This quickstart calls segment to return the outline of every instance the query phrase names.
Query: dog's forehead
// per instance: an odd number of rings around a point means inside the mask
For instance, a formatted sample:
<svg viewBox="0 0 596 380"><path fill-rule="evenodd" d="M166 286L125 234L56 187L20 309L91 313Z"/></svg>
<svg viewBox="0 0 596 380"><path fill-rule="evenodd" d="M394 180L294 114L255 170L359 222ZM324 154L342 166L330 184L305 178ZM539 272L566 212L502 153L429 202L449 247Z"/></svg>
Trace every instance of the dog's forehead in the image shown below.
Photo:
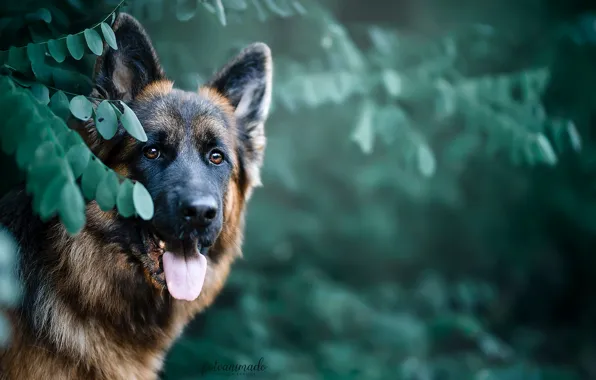
<svg viewBox="0 0 596 380"><path fill-rule="evenodd" d="M138 115L148 133L155 132L165 132L169 139L180 141L187 137L193 137L199 141L215 138L231 144L230 138L234 135L230 130L232 120L225 102L214 93L207 91L191 92L171 88L169 91L142 97L138 101Z"/></svg>

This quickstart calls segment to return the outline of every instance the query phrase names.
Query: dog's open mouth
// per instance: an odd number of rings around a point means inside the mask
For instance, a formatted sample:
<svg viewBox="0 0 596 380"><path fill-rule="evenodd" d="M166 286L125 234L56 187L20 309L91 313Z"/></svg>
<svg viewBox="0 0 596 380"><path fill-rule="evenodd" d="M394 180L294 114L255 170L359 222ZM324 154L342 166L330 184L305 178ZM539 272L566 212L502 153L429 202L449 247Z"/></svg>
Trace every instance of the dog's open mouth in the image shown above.
<svg viewBox="0 0 596 380"><path fill-rule="evenodd" d="M202 289L205 278L207 266L207 260L205 255L201 254L201 248L196 239L177 240L172 242L166 242L158 238L156 243L157 247L147 254L145 258L140 258L145 267L152 282L159 287L166 287L172 297L180 300L193 301L199 296Z"/></svg>

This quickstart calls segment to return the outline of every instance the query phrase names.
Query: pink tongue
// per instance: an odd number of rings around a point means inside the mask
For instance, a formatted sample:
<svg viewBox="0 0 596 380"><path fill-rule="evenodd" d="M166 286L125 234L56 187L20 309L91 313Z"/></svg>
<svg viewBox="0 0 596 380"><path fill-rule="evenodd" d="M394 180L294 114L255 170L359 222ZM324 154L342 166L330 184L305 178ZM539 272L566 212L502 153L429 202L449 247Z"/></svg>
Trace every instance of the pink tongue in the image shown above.
<svg viewBox="0 0 596 380"><path fill-rule="evenodd" d="M206 257L198 252L190 257L185 257L166 251L163 256L163 264L167 286L170 293L174 298L181 300L194 301L199 295L203 285L206 273L207 265Z"/></svg>

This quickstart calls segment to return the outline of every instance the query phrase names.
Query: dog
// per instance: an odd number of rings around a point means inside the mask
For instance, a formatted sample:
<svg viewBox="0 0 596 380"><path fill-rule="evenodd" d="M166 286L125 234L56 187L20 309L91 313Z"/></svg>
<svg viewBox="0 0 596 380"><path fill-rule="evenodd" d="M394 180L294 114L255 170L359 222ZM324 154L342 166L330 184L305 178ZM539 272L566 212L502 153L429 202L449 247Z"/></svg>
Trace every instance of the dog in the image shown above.
<svg viewBox="0 0 596 380"><path fill-rule="evenodd" d="M104 140L94 127L92 120L71 127L79 133L95 155L119 174L145 185L154 202L155 214L150 221L119 216L115 210L102 211L94 200L86 206L87 223L79 234L71 237L57 218L44 222L32 213L31 200L23 185L13 189L0 200L0 224L12 233L19 246L17 272L23 284L22 304L7 313L13 328L10 344L0 354L0 378L13 380L36 379L157 379L166 353L191 319L210 305L223 287L233 262L241 255L245 208L254 188L260 186L260 174L266 141L263 127L270 109L272 78L271 50L263 43L250 44L194 93L176 89L164 73L148 35L138 21L128 14L119 13L113 27L118 43L118 50L106 48L95 64L93 98L122 100L134 110L148 135L146 143L134 139L120 127L113 139Z"/></svg>

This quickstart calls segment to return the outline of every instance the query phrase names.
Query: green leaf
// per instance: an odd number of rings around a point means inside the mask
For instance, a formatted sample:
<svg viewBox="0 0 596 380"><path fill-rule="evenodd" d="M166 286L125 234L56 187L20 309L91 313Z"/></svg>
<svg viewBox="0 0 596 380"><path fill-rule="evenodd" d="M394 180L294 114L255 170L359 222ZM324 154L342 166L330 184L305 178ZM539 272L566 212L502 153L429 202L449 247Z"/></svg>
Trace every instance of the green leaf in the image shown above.
<svg viewBox="0 0 596 380"><path fill-rule="evenodd" d="M66 122L70 116L70 110L69 101L66 95L61 91L56 91L52 96L50 100L50 108L54 114L55 114L59 117Z"/></svg>
<svg viewBox="0 0 596 380"><path fill-rule="evenodd" d="M17 109L14 113L7 115L3 127L0 131L2 148L6 154L12 155L16 151L17 145L25 131L22 127L23 123L29 123L29 118L34 110L28 103L24 102L21 107Z"/></svg>
<svg viewBox="0 0 596 380"><path fill-rule="evenodd" d="M66 43L68 51L74 59L79 60L83 57L85 50L85 42L84 37L80 34L76 34L72 35L68 35L66 39Z"/></svg>
<svg viewBox="0 0 596 380"><path fill-rule="evenodd" d="M22 87L30 87L33 83L37 83L36 82L31 80L19 78L12 76L11 79L13 81Z"/></svg>
<svg viewBox="0 0 596 380"><path fill-rule="evenodd" d="M31 67L34 74L38 81L49 85L53 85L52 79L53 77L52 68L43 62L32 62Z"/></svg>
<svg viewBox="0 0 596 380"><path fill-rule="evenodd" d="M62 90L74 93L83 94L87 94L91 92L93 87L93 83L89 77L76 71L65 70L58 67L52 69L52 74L55 85Z"/></svg>
<svg viewBox="0 0 596 380"><path fill-rule="evenodd" d="M69 180L63 188L60 196L59 211L60 218L68 233L74 235L81 231L86 222L85 207L85 203L79 187L73 182Z"/></svg>
<svg viewBox="0 0 596 380"><path fill-rule="evenodd" d="M216 13L219 19L220 23L224 26L226 26L226 19L225 10L221 0L215 0L215 7Z"/></svg>
<svg viewBox="0 0 596 380"><path fill-rule="evenodd" d="M75 179L82 175L88 165L90 161L91 153L89 149L86 145L82 144L78 144L70 147L66 154L66 158L68 161L73 173Z"/></svg>
<svg viewBox="0 0 596 380"><path fill-rule="evenodd" d="M50 101L48 88L42 84L34 83L30 88L31 92L36 99L41 103L45 105L47 105Z"/></svg>
<svg viewBox="0 0 596 380"><path fill-rule="evenodd" d="M139 182L136 182L133 187L133 201L136 212L141 218L145 220L149 220L153 217L154 211L154 207L153 202L149 193L145 187Z"/></svg>
<svg viewBox="0 0 596 380"><path fill-rule="evenodd" d="M29 43L26 49L28 58L32 64L41 64L45 61L45 57L46 49L45 44L39 44Z"/></svg>
<svg viewBox="0 0 596 380"><path fill-rule="evenodd" d="M49 10L45 8L39 8L36 12L30 13L25 16L26 21L43 21L48 24L52 22L52 16Z"/></svg>
<svg viewBox="0 0 596 380"><path fill-rule="evenodd" d="M135 212L135 209L133 197L133 185L130 180L126 179L120 186L117 196L117 200L116 202L118 211L120 215L126 218L133 216Z"/></svg>
<svg viewBox="0 0 596 380"><path fill-rule="evenodd" d="M104 176L97 186L95 198L99 206L102 211L108 211L114 208L116 204L116 198L118 193L119 187L119 182L115 172L111 171L106 171Z"/></svg>
<svg viewBox="0 0 596 380"><path fill-rule="evenodd" d="M101 22L101 28L104 38L107 43L112 49L116 50L118 49L115 35L112 29L107 23L103 22L102 24Z"/></svg>
<svg viewBox="0 0 596 380"><path fill-rule="evenodd" d="M81 120L86 121L92 116L93 110L92 104L86 97L81 95L77 95L71 99L69 106L70 110L74 116Z"/></svg>
<svg viewBox="0 0 596 380"><path fill-rule="evenodd" d="M55 145L50 141L45 141L38 145L30 162L27 175L27 190L29 193L41 195L40 190L44 188L62 169L62 163L57 155Z"/></svg>
<svg viewBox="0 0 596 380"><path fill-rule="evenodd" d="M124 111L120 120L123 126L128 132L131 136L142 142L147 142L147 137L143 128L140 122L135 114L125 103L121 101Z"/></svg>
<svg viewBox="0 0 596 380"><path fill-rule="evenodd" d="M227 8L239 11L246 10L248 6L246 2L246 0L224 0L225 4L224 3L225 8Z"/></svg>
<svg viewBox="0 0 596 380"><path fill-rule="evenodd" d="M48 49L51 55L56 61L60 63L64 61L68 52L65 39L59 39L55 40L48 40Z"/></svg>
<svg viewBox="0 0 596 380"><path fill-rule="evenodd" d="M433 153L428 146L424 143L420 143L417 148L417 156L418 168L421 173L426 177L430 177L434 175L436 168L436 162Z"/></svg>
<svg viewBox="0 0 596 380"><path fill-rule="evenodd" d="M118 107L114 104L110 102L111 105L119 120L122 116L122 113Z"/></svg>
<svg viewBox="0 0 596 380"><path fill-rule="evenodd" d="M270 10L275 13L282 17L287 17L291 16L291 11L287 9L285 9L281 7L273 0L263 0Z"/></svg>
<svg viewBox="0 0 596 380"><path fill-rule="evenodd" d="M117 116L112 106L109 101L103 100L97 108L95 114L95 124L98 131L103 138L107 140L113 138L117 131L118 127L118 121Z"/></svg>
<svg viewBox="0 0 596 380"><path fill-rule="evenodd" d="M19 143L16 154L16 161L18 166L23 170L27 168L29 164L33 161L35 152L41 143L42 141L33 137L29 137L23 141Z"/></svg>
<svg viewBox="0 0 596 380"><path fill-rule="evenodd" d="M572 122L568 122L567 125L567 130L572 148L577 152L581 151L582 145L582 140L580 135L574 123Z"/></svg>
<svg viewBox="0 0 596 380"><path fill-rule="evenodd" d="M307 13L306 9L304 7L301 3L296 0L295 0L291 2L293 6L300 15L306 15Z"/></svg>
<svg viewBox="0 0 596 380"><path fill-rule="evenodd" d="M352 133L351 139L359 145L364 154L368 154L372 153L375 135L373 123L374 112L374 104L370 101L365 101L356 130Z"/></svg>
<svg viewBox="0 0 596 380"><path fill-rule="evenodd" d="M40 205L39 214L41 219L45 221L54 216L58 209L60 198L61 193L63 188L66 183L66 179L63 175L58 175L51 180L49 184L45 189L42 196Z"/></svg>
<svg viewBox="0 0 596 380"><path fill-rule="evenodd" d="M14 68L18 71L22 73L26 73L29 69L30 65L30 62L27 56L27 52L26 48L22 48L10 47L8 55L8 64Z"/></svg>
<svg viewBox="0 0 596 380"><path fill-rule="evenodd" d="M84 34L85 39L90 50L96 55L100 56L103 52L103 42L99 34L96 30L92 29L85 29Z"/></svg>
<svg viewBox="0 0 596 380"><path fill-rule="evenodd" d="M99 182L103 179L106 171L104 166L99 161L97 158L93 157L89 162L85 170L82 175L81 183L81 187L83 194L86 198L90 200L94 199Z"/></svg>
<svg viewBox="0 0 596 380"><path fill-rule="evenodd" d="M544 162L550 165L555 165L558 160L553 148L548 139L542 134L538 134L536 138L536 143L539 149L540 155Z"/></svg>
<svg viewBox="0 0 596 380"><path fill-rule="evenodd" d="M197 1L191 0L176 0L176 6L175 10L176 12L176 16L179 21L187 21L191 19L195 16L197 8Z"/></svg>
<svg viewBox="0 0 596 380"><path fill-rule="evenodd" d="M398 72L392 69L387 69L382 72L382 81L388 94L393 97L400 95L402 88L402 79Z"/></svg>

